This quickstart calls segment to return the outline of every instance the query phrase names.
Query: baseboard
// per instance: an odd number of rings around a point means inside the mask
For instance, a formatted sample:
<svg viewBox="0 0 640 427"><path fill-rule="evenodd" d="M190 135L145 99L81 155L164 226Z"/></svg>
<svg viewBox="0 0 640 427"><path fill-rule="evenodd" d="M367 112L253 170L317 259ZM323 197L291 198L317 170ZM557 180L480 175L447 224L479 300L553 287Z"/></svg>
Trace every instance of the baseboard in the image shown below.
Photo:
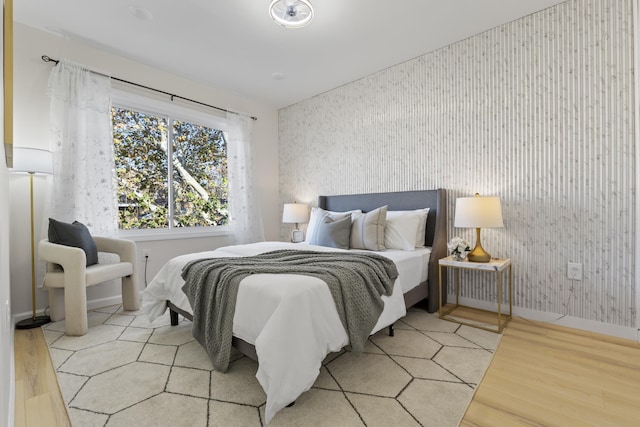
<svg viewBox="0 0 640 427"><path fill-rule="evenodd" d="M532 320L551 323L557 325L618 337L640 342L640 332L635 327L627 327L569 316L563 316L562 314L545 312L513 306L513 315L527 319ZM88 310L114 305L123 303L120 295L87 301L87 306ZM460 304L475 308L493 311L497 311L497 303L490 302L468 298L460 297ZM14 326L16 322L31 317L31 311L14 314ZM449 294L446 301L452 302L455 301L455 295ZM508 306L503 305L502 310L508 309Z"/></svg>
<svg viewBox="0 0 640 427"><path fill-rule="evenodd" d="M563 316L562 314L545 312L513 306L513 315L526 319L537 321L603 334L636 341L640 341L639 331L633 327L627 327L569 316ZM493 311L497 311L497 303L490 302L468 298L460 297L458 302L462 305L485 310ZM455 295L449 293L446 300L450 303L455 302ZM508 305L503 304L501 308L502 312L508 311Z"/></svg>
<svg viewBox="0 0 640 427"><path fill-rule="evenodd" d="M87 310L91 310L95 309L109 306L113 305L122 304L122 295L116 295L110 297L91 300L87 301ZM14 324L21 320L28 318L32 316L32 311L14 314ZM41 310L38 310L39 314L40 314Z"/></svg>
<svg viewBox="0 0 640 427"><path fill-rule="evenodd" d="M122 295L117 295L115 296L87 301L87 309L90 310L115 305L122 304Z"/></svg>

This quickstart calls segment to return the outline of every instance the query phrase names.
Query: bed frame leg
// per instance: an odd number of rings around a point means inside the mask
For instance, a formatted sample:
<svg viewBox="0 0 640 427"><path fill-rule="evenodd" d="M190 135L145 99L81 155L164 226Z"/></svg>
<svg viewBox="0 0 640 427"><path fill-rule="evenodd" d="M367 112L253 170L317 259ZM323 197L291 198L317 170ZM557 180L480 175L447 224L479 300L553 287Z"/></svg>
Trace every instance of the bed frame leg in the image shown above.
<svg viewBox="0 0 640 427"><path fill-rule="evenodd" d="M394 326L392 323L389 327L388 332L389 330L389 336L393 337L394 335Z"/></svg>
<svg viewBox="0 0 640 427"><path fill-rule="evenodd" d="M178 324L178 313L172 309L170 307L170 315L171 325L173 326L177 326Z"/></svg>

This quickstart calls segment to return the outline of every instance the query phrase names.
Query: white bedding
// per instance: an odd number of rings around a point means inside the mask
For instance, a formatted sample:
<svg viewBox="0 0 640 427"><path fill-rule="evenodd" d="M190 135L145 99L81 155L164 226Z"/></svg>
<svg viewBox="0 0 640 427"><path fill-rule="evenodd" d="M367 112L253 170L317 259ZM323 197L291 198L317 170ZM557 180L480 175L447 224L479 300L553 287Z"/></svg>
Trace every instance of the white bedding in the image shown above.
<svg viewBox="0 0 640 427"><path fill-rule="evenodd" d="M233 325L233 335L255 346L260 366L256 375L267 396L265 416L268 424L277 411L296 400L301 393L310 389L318 375L322 360L331 352L338 351L348 343L348 336L341 323L328 287L318 278L289 274L272 275L256 274L243 279L239 287ZM173 258L159 272L142 293L142 307L151 322L165 312L167 299L186 312L193 313L186 296L181 289L184 283L181 274L183 266L190 260L214 257L250 256L278 249L300 249L322 251L342 251L338 249L311 245L280 242L264 242L252 244L222 247L214 251L189 254ZM406 314L403 294L427 279L427 270L430 248L421 248L414 251L389 250L377 253L393 260L398 268L399 275L391 297L382 296L386 306L371 334L391 324Z"/></svg>

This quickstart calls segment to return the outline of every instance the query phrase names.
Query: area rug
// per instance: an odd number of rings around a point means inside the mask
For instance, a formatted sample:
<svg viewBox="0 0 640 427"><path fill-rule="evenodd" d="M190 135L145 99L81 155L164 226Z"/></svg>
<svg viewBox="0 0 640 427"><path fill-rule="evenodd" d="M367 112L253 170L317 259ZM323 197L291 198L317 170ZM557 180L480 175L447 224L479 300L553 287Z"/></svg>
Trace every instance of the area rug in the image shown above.
<svg viewBox="0 0 640 427"><path fill-rule="evenodd" d="M206 353L190 334L191 323L181 317L179 326L171 326L168 313L150 324L143 312L127 312L117 305L89 312L89 332L83 337L66 337L64 321L48 324L43 330L72 425L76 427L93 426L263 426L266 397L255 376L257 363L235 352L229 371L223 374L213 370ZM370 337L363 354L358 358L347 352L333 353L326 358L314 386L298 398L294 405L277 413L268 426L423 426L454 427L458 425L497 348L501 335L439 319L436 315L412 308L395 326L395 336L389 337L386 329Z"/></svg>

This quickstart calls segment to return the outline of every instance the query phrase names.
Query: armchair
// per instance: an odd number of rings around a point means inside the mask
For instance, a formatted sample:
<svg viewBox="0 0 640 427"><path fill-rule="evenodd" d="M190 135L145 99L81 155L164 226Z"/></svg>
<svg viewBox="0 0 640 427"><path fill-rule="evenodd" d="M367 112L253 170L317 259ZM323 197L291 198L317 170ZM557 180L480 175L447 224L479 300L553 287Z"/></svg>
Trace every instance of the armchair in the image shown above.
<svg viewBox="0 0 640 427"><path fill-rule="evenodd" d="M93 236L98 252L114 253L119 255L119 262L92 265L86 267L86 255L84 249L52 243L46 239L39 241L38 256L47 262L44 280L44 287L49 291L50 318L54 321L65 319L66 331L67 335L77 336L84 335L88 330L86 288L93 285L116 279L122 278L122 295L124 310L137 310L140 306L136 260L136 244L132 241L105 237Z"/></svg>

